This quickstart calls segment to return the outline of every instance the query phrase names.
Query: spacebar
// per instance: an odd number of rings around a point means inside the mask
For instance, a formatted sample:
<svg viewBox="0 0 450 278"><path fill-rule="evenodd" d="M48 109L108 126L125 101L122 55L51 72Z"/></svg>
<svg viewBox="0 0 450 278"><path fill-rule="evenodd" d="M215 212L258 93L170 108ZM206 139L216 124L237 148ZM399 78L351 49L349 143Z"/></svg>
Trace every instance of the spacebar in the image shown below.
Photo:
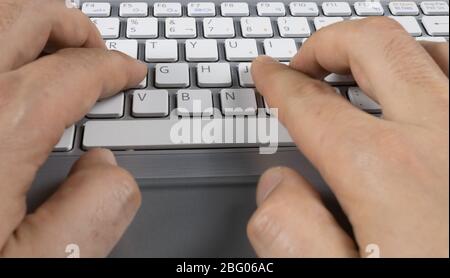
<svg viewBox="0 0 450 278"><path fill-rule="evenodd" d="M190 119L153 120L99 120L86 122L84 126L84 134L82 144L84 149L88 149L101 147L114 150L155 149L179 149L202 148L223 148L269 146L277 146L292 145L292 140L287 131L276 119L254 118L253 121L245 120L245 125L235 124L236 120L223 118L215 119Z"/></svg>

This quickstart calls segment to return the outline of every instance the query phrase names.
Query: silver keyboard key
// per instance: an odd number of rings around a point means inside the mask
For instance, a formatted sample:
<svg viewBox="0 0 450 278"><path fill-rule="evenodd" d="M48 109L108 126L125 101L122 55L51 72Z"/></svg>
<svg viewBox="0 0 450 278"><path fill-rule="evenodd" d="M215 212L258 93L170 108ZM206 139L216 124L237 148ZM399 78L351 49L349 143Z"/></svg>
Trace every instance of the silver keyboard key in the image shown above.
<svg viewBox="0 0 450 278"><path fill-rule="evenodd" d="M189 69L189 65L186 63L168 63L166 64L156 64L155 69L155 86L161 88L184 88L189 86L190 82Z"/></svg>
<svg viewBox="0 0 450 278"><path fill-rule="evenodd" d="M240 63L238 66L239 83L241 87L255 87L254 81L251 74L251 63Z"/></svg>
<svg viewBox="0 0 450 278"><path fill-rule="evenodd" d="M197 63L197 69L198 87L230 87L232 84L232 80L230 66L228 63Z"/></svg>
<svg viewBox="0 0 450 278"><path fill-rule="evenodd" d="M187 5L188 12L188 16L193 17L212 17L216 15L215 4L212 2L192 2Z"/></svg>
<svg viewBox="0 0 450 278"><path fill-rule="evenodd" d="M344 75L332 73L333 74L330 74L324 78L324 81L331 84L332 85L350 85L355 84L355 81L352 75Z"/></svg>
<svg viewBox="0 0 450 278"><path fill-rule="evenodd" d="M272 25L269 17L244 17L242 18L241 19L241 25L242 33L243 37L250 38L272 37L273 36L273 32Z"/></svg>
<svg viewBox="0 0 450 278"><path fill-rule="evenodd" d="M82 145L84 149L89 149L102 147L116 150L180 149L205 148L255 147L268 144L270 142L264 142L257 134L257 129L251 129L247 130L238 128L229 132L225 132L220 136L214 136L214 140L209 141L205 141L206 138L199 133L187 134L187 138L183 136L178 136L179 127L187 126L200 125L198 130L201 132L212 125L226 128L227 124L227 119L220 118L210 119L188 118L183 118L180 120L154 120L150 119L142 120L115 120L89 121L85 123L83 141ZM280 124L278 127L278 136L277 140L273 141L271 145L292 146L292 140L286 129ZM269 128L268 119L264 118L256 118L256 121L260 121ZM254 142L248 138L257 138Z"/></svg>
<svg viewBox="0 0 450 278"><path fill-rule="evenodd" d="M231 18L206 18L204 19L203 20L203 31L205 38L231 38L235 36L235 32L233 19Z"/></svg>
<svg viewBox="0 0 450 278"><path fill-rule="evenodd" d="M124 112L124 104L125 98L124 93L120 93L107 99L101 100L95 105L87 115L87 117L92 118L119 118L123 116Z"/></svg>
<svg viewBox="0 0 450 278"><path fill-rule="evenodd" d="M285 60L289 61L297 52L297 47L295 42L294 39L288 39L284 38L286 39L265 39L264 42L264 46L265 54L275 59L281 60Z"/></svg>
<svg viewBox="0 0 450 278"><path fill-rule="evenodd" d="M119 9L119 13L120 17L144 17L148 16L148 5L147 3L139 2L129 2L125 3L121 3Z"/></svg>
<svg viewBox="0 0 450 278"><path fill-rule="evenodd" d="M443 1L422 1L420 5L420 6L422 10L425 15L449 15L449 6L447 2Z"/></svg>
<svg viewBox="0 0 450 278"><path fill-rule="evenodd" d="M213 109L212 94L210 90L179 90L177 93L177 112L179 116L185 116L202 117L200 116L208 117L213 114Z"/></svg>
<svg viewBox="0 0 450 278"><path fill-rule="evenodd" d="M444 42L444 43L448 41L443 37L416 37L417 42L418 41L422 41L437 42Z"/></svg>
<svg viewBox="0 0 450 278"><path fill-rule="evenodd" d="M165 34L167 38L193 38L197 37L196 22L194 18L189 18L185 17L183 18L167 18L165 22Z"/></svg>
<svg viewBox="0 0 450 278"><path fill-rule="evenodd" d="M106 41L106 45L109 50L114 50L119 51L135 59L139 58L138 57L138 44L137 40L117 39L119 40L110 40Z"/></svg>
<svg viewBox="0 0 450 278"><path fill-rule="evenodd" d="M119 18L91 18L91 20L95 25L104 39L115 39L119 37L120 29L120 22Z"/></svg>
<svg viewBox="0 0 450 278"><path fill-rule="evenodd" d="M285 16L286 12L284 4L281 2L260 2L258 3L257 4L257 12L259 16L266 16L270 17L277 16Z"/></svg>
<svg viewBox="0 0 450 278"><path fill-rule="evenodd" d="M350 5L346 2L325 2L322 4L322 8L324 15L329 16L349 16L352 14Z"/></svg>
<svg viewBox="0 0 450 278"><path fill-rule="evenodd" d="M354 6L355 11L358 16L380 16L384 15L384 9L380 2L356 2L355 1Z"/></svg>
<svg viewBox="0 0 450 278"><path fill-rule="evenodd" d="M56 145L53 150L53 151L58 152L68 152L72 150L74 145L75 130L75 126L72 125L72 126L66 129L63 134L60 140Z"/></svg>
<svg viewBox="0 0 450 278"><path fill-rule="evenodd" d="M158 22L156 18L129 18L127 21L127 37L131 39L144 39L149 38L147 39L159 37L158 36Z"/></svg>
<svg viewBox="0 0 450 278"><path fill-rule="evenodd" d="M221 4L221 12L222 16L238 17L247 16L249 15L249 7L247 3L243 2L225 2Z"/></svg>
<svg viewBox="0 0 450 278"><path fill-rule="evenodd" d="M154 4L154 16L157 17L177 17L182 16L182 8L180 3L166 2L159 2Z"/></svg>
<svg viewBox="0 0 450 278"><path fill-rule="evenodd" d="M280 32L280 36L285 37L309 37L311 34L311 30L308 21L306 17L281 17L277 19L278 27Z"/></svg>
<svg viewBox="0 0 450 278"><path fill-rule="evenodd" d="M356 87L350 87L348 90L348 96L351 103L355 106L363 110L370 112L377 113L381 112L381 108L378 103L377 103L366 95L360 88Z"/></svg>
<svg viewBox="0 0 450 278"><path fill-rule="evenodd" d="M186 40L185 44L186 56L186 61L199 62L212 61L216 61L219 59L217 41L213 39L199 39L201 40L194 39Z"/></svg>
<svg viewBox="0 0 450 278"><path fill-rule="evenodd" d="M232 61L251 61L258 56L258 51L257 47L256 40L252 39L226 39L225 42L225 48L226 56L227 60Z"/></svg>
<svg viewBox="0 0 450 278"><path fill-rule="evenodd" d="M293 2L289 5L292 16L295 16L313 17L319 15L319 9L316 3L314 2Z"/></svg>
<svg viewBox="0 0 450 278"><path fill-rule="evenodd" d="M402 25L403 28L412 36L416 37L422 35L422 31L415 17L409 16L391 16L391 18L392 18Z"/></svg>
<svg viewBox="0 0 450 278"><path fill-rule="evenodd" d="M257 105L255 93L253 89L223 89L220 93L222 111L225 116L251 116L256 115L257 111Z"/></svg>
<svg viewBox="0 0 450 278"><path fill-rule="evenodd" d="M336 23L344 21L345 20L341 17L318 17L314 18L314 23L316 31L318 31L323 28Z"/></svg>
<svg viewBox="0 0 450 278"><path fill-rule="evenodd" d="M86 15L90 17L109 17L111 14L111 4L109 3L102 3L98 2L98 3L91 2L87 2L82 4L82 12Z"/></svg>
<svg viewBox="0 0 450 278"><path fill-rule="evenodd" d="M165 117L169 115L169 98L167 90L136 90L133 93L132 116L137 117Z"/></svg>
<svg viewBox="0 0 450 278"><path fill-rule="evenodd" d="M449 36L449 17L447 16L423 16L422 19L422 23L424 26L427 32L430 36Z"/></svg>
<svg viewBox="0 0 450 278"><path fill-rule="evenodd" d="M397 2L390 2L389 4L389 8L391 12L394 16L414 16L419 14L419 10L417 5L415 2L409 1L399 2L395 1Z"/></svg>
<svg viewBox="0 0 450 278"><path fill-rule="evenodd" d="M145 60L148 62L176 62L178 59L178 44L176 40L147 40L145 50Z"/></svg>

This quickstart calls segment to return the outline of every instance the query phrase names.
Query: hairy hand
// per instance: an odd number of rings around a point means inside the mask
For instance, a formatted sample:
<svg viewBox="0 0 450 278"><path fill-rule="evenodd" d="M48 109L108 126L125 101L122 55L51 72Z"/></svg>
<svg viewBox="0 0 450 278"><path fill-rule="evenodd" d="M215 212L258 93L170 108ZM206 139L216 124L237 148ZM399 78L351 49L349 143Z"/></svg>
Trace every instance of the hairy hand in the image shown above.
<svg viewBox="0 0 450 278"><path fill-rule="evenodd" d="M395 21L385 18L373 18L336 24L318 31L304 44L289 66L283 65L267 57L260 57L251 66L256 86L271 107L279 108L279 118L285 125L299 148L316 167L332 190L351 223L355 236L354 240L343 230L322 203L318 194L308 182L293 170L282 168L270 169L260 180L257 199L259 207L248 226L249 237L258 255L263 256L322 257L350 257L365 256L365 247L377 243L382 257L409 256L449 257L449 114L448 43L417 43ZM330 72L353 75L361 89L380 104L383 110L383 119L364 113L336 94L333 88L319 80Z"/></svg>
<svg viewBox="0 0 450 278"><path fill-rule="evenodd" d="M82 256L89 257L107 255L130 223L140 204L140 192L132 176L118 166L112 153L106 150L94 150L87 153L75 164L66 180L54 195L30 215L26 215L26 194L39 168L45 161L66 128L81 119L91 108L99 98L107 97L121 90L137 85L144 77L147 71L146 66L121 53L108 51L95 26L79 10L66 8L63 0L0 0L0 196L0 256L13 257L64 257L66 245L74 243L79 245ZM44 49L49 54L39 58Z"/></svg>

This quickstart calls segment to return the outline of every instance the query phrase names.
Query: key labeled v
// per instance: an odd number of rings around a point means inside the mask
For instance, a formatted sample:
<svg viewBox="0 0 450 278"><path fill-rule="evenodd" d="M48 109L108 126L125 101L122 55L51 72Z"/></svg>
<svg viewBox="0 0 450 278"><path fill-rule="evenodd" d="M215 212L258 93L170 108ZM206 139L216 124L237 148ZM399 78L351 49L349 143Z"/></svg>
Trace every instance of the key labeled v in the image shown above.
<svg viewBox="0 0 450 278"><path fill-rule="evenodd" d="M145 99L147 95L146 93L139 93L137 94L140 101L143 102Z"/></svg>

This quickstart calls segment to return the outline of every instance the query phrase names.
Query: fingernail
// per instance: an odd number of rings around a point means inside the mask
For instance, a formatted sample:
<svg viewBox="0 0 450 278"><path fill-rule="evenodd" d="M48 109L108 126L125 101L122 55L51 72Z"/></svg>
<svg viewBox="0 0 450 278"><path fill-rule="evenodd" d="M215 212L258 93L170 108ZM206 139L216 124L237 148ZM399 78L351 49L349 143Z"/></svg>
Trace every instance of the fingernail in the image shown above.
<svg viewBox="0 0 450 278"><path fill-rule="evenodd" d="M268 64L279 63L278 61L269 56L265 55L260 55L262 56L259 56L253 61L264 64Z"/></svg>
<svg viewBox="0 0 450 278"><path fill-rule="evenodd" d="M259 206L266 200L276 187L280 184L283 179L282 167L277 167L271 169L264 173L260 180L258 185L257 196L257 205Z"/></svg>

